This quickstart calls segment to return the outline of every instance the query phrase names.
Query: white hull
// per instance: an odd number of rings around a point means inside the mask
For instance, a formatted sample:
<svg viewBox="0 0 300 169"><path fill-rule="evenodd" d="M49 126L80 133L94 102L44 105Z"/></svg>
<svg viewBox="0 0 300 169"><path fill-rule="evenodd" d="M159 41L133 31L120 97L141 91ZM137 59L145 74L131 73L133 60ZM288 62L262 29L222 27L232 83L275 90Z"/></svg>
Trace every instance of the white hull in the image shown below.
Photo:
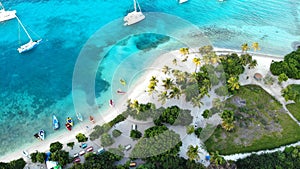
<svg viewBox="0 0 300 169"><path fill-rule="evenodd" d="M12 19L16 18L16 10L8 11L3 10L5 9L1 9L0 12L0 22L6 21Z"/></svg>
<svg viewBox="0 0 300 169"><path fill-rule="evenodd" d="M181 4L187 2L189 0L179 0L180 5Z"/></svg>
<svg viewBox="0 0 300 169"><path fill-rule="evenodd" d="M138 12L134 11L133 12L126 14L128 15L124 17L124 22L125 22L124 24L125 26L134 24L143 20L144 18L145 20L145 17L142 12Z"/></svg>
<svg viewBox="0 0 300 169"><path fill-rule="evenodd" d="M18 52L21 53L28 51L32 49L38 45L39 45L39 43L43 40L39 39L41 40L33 41L31 40L27 43L18 48Z"/></svg>

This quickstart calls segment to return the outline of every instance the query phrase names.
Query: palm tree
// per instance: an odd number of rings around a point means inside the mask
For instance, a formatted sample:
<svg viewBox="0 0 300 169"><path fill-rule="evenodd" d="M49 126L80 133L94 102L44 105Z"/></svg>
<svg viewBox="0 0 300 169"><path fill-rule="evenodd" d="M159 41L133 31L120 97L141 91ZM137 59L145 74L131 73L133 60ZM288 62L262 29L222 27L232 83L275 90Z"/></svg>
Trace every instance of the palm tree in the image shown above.
<svg viewBox="0 0 300 169"><path fill-rule="evenodd" d="M245 66L250 63L252 62L252 56L248 54L242 54L240 58L241 58L240 61L240 63L244 66Z"/></svg>
<svg viewBox="0 0 300 169"><path fill-rule="evenodd" d="M221 156L220 156L218 151L214 152L211 153L211 157L210 161L218 166L220 164L221 165L225 163L227 161Z"/></svg>
<svg viewBox="0 0 300 169"><path fill-rule="evenodd" d="M185 55L189 54L189 48L180 48L180 50L179 50L181 54Z"/></svg>
<svg viewBox="0 0 300 169"><path fill-rule="evenodd" d="M154 76L152 76L150 80L150 82L156 82L157 84L158 81L156 77Z"/></svg>
<svg viewBox="0 0 300 169"><path fill-rule="evenodd" d="M167 66L166 65L162 68L162 72L165 74L169 74L171 69Z"/></svg>
<svg viewBox="0 0 300 169"><path fill-rule="evenodd" d="M173 80L171 78L167 78L164 80L162 80L163 84L162 86L164 86L166 90L170 89L174 84L173 85Z"/></svg>
<svg viewBox="0 0 300 169"><path fill-rule="evenodd" d="M218 109L219 110L223 108L224 106L224 102L222 102L220 98L214 98L212 102L213 106L214 107Z"/></svg>
<svg viewBox="0 0 300 169"><path fill-rule="evenodd" d="M190 145L189 147L188 145L188 150L186 154L188 156L189 160L194 161L192 160L196 160L196 161L200 159L199 152L199 147L197 146L193 147L195 146Z"/></svg>
<svg viewBox="0 0 300 169"><path fill-rule="evenodd" d="M206 55L203 55L202 59L205 64L208 64L210 62L210 58L209 54L204 54Z"/></svg>
<svg viewBox="0 0 300 169"><path fill-rule="evenodd" d="M228 84L228 88L229 87L231 91L238 90L240 86L240 84L237 77L232 77L234 76L230 77L228 81L227 80Z"/></svg>
<svg viewBox="0 0 300 169"><path fill-rule="evenodd" d="M176 67L177 65L177 59L175 57L172 61L172 62Z"/></svg>
<svg viewBox="0 0 300 169"><path fill-rule="evenodd" d="M201 100L201 96L199 94L197 97L193 97L191 100L193 107L199 107L200 108L203 104L204 103L199 100Z"/></svg>
<svg viewBox="0 0 300 169"><path fill-rule="evenodd" d="M134 101L130 103L130 108L135 109L137 112L138 114L140 111L140 105L138 101L136 100L134 100Z"/></svg>
<svg viewBox="0 0 300 169"><path fill-rule="evenodd" d="M175 77L178 82L184 82L186 80L186 76L185 72L180 72L182 71L178 72L177 74L174 74Z"/></svg>
<svg viewBox="0 0 300 169"><path fill-rule="evenodd" d="M252 45L252 48L255 50L253 51L260 50L259 43L258 42L254 42Z"/></svg>
<svg viewBox="0 0 300 169"><path fill-rule="evenodd" d="M221 123L222 127L223 128L227 131L232 131L233 130L235 126L234 126L233 122L228 121L224 120L226 121L222 121L222 125Z"/></svg>
<svg viewBox="0 0 300 169"><path fill-rule="evenodd" d="M167 92L168 91L165 91L161 92L158 96L158 101L159 101L163 104L165 104L168 98L169 98Z"/></svg>
<svg viewBox="0 0 300 169"><path fill-rule="evenodd" d="M173 86L169 96L170 98L174 98L179 99L179 98L181 95L181 91L178 87L174 86Z"/></svg>
<svg viewBox="0 0 300 169"><path fill-rule="evenodd" d="M193 72L194 73L189 74L189 78L188 81L191 82L195 82L196 84L197 80L197 73Z"/></svg>
<svg viewBox="0 0 300 169"><path fill-rule="evenodd" d="M221 62L220 58L215 52L211 52L211 56L210 61L212 64L220 63Z"/></svg>
<svg viewBox="0 0 300 169"><path fill-rule="evenodd" d="M214 48L210 45L206 45L208 46L204 46L200 48L199 49L200 54L203 55L208 53L212 51L213 49Z"/></svg>
<svg viewBox="0 0 300 169"><path fill-rule="evenodd" d="M241 47L242 51L243 52L248 53L246 52L250 49L247 43L244 43L244 45L243 43Z"/></svg>
<svg viewBox="0 0 300 169"><path fill-rule="evenodd" d="M253 59L255 60L253 60L250 62L248 67L252 69L253 68L257 66L257 60Z"/></svg>
<svg viewBox="0 0 300 169"><path fill-rule="evenodd" d="M195 72L197 71L197 67L201 64L200 58L193 58L193 63L196 65Z"/></svg>

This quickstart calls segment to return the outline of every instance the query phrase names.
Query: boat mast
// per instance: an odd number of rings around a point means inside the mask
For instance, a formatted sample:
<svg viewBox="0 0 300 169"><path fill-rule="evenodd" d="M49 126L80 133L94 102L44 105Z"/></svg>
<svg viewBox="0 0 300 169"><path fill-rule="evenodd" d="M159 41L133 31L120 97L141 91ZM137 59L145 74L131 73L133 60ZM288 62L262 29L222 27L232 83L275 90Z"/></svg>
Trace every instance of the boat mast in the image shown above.
<svg viewBox="0 0 300 169"><path fill-rule="evenodd" d="M136 4L136 0L132 0L134 1L134 11L137 12Z"/></svg>
<svg viewBox="0 0 300 169"><path fill-rule="evenodd" d="M1 2L0 3L1 8L5 11L5 9Z"/></svg>
<svg viewBox="0 0 300 169"><path fill-rule="evenodd" d="M17 19L20 24L24 30L30 40L31 42L32 40L32 39L29 34L25 28L22 23L16 15L16 17Z"/></svg>
<svg viewBox="0 0 300 169"><path fill-rule="evenodd" d="M142 12L139 4L137 0L136 0L137 6L138 4L139 12Z"/></svg>

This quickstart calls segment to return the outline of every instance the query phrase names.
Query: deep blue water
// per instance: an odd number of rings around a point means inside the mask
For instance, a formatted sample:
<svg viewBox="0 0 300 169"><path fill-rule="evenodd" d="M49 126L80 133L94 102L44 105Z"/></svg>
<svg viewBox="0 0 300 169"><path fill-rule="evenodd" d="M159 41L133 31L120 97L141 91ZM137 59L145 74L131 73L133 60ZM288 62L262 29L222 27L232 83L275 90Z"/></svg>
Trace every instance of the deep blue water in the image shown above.
<svg viewBox="0 0 300 169"><path fill-rule="evenodd" d="M48 135L54 133L51 126L51 116L54 112L62 122L68 116L75 118L72 99L72 81L74 68L80 57L87 55L87 63L99 64L96 71L87 64L85 69L80 68L83 77L80 89L87 93L94 92L97 98L95 102L92 96L87 98L87 103L91 105L97 103L105 108L111 95L112 85L117 83L121 76L127 80L132 80L131 76L136 75L138 71L146 66L159 54L180 47L175 45L176 37L172 32L179 32L192 25L196 27L207 36L206 41L218 47L238 49L243 42L259 42L262 48L261 52L279 55L284 55L292 50L291 44L295 41L300 41L300 1L292 0L228 0L222 3L215 0L193 0L181 5L175 0L140 0L140 4L146 16L146 20L140 23L150 25L152 21L162 23L145 30L151 32L162 34L141 34L136 26L124 27L121 20L124 15L132 9L132 0L126 0L50 0L15 1L3 0L3 4L7 10L12 9L17 10L17 14L34 39L42 38L43 42L35 49L27 53L19 54L16 49L28 40L15 19L0 24L0 121L0 156L19 147L37 141L31 136L41 128L45 129ZM190 24L184 24L176 19L166 25L169 16L155 15L160 17L155 21L150 19L152 14L147 17L147 12L157 12L169 14L190 22ZM96 72L95 84L90 87L88 82L84 82L85 76L92 72ZM127 31L133 36L116 36ZM105 28L106 34L96 37ZM186 31L181 34L187 33L186 37L192 36ZM93 112L85 112L84 117ZM81 52L83 47L88 51ZM114 86L113 89L118 88L123 86ZM168 42L174 45L167 46ZM171 38L162 35L171 36Z"/></svg>

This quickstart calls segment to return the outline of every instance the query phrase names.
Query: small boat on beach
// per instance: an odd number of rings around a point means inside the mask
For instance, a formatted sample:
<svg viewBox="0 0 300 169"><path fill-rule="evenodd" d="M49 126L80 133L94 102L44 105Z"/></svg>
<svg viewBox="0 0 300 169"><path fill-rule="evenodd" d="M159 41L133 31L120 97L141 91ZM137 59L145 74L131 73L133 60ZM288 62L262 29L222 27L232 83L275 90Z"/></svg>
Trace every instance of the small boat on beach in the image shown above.
<svg viewBox="0 0 300 169"><path fill-rule="evenodd" d="M117 94L125 94L127 93L121 90L117 90Z"/></svg>
<svg viewBox="0 0 300 169"><path fill-rule="evenodd" d="M59 129L60 125L59 127L59 122L56 116L54 114L52 117L52 125L54 130L55 130Z"/></svg>
<svg viewBox="0 0 300 169"><path fill-rule="evenodd" d="M94 118L95 117L91 116L89 118L91 123L95 123Z"/></svg>
<svg viewBox="0 0 300 169"><path fill-rule="evenodd" d="M83 121L83 117L82 117L81 113L77 112L76 113L77 118L79 121Z"/></svg>
<svg viewBox="0 0 300 169"><path fill-rule="evenodd" d="M112 99L109 100L109 105L112 107L114 107L114 103Z"/></svg>
<svg viewBox="0 0 300 169"><path fill-rule="evenodd" d="M124 86L126 85L126 81L124 79L120 79L120 83Z"/></svg>
<svg viewBox="0 0 300 169"><path fill-rule="evenodd" d="M40 140L43 141L45 138L45 131L41 129L38 133L34 134L34 138L35 137Z"/></svg>
<svg viewBox="0 0 300 169"><path fill-rule="evenodd" d="M26 150L22 150L24 151L22 152L24 156L30 158L29 154Z"/></svg>
<svg viewBox="0 0 300 169"><path fill-rule="evenodd" d="M66 119L66 123L68 123L72 126L73 126L73 122L72 118L69 117Z"/></svg>
<svg viewBox="0 0 300 169"><path fill-rule="evenodd" d="M2 22L12 19L16 18L16 10L8 11L6 11L4 7L0 1L0 22Z"/></svg>
<svg viewBox="0 0 300 169"><path fill-rule="evenodd" d="M145 17L145 16L142 12L138 2L136 1L138 0L134 0L134 11L127 14L124 18L124 26L131 25L141 21L146 18ZM140 10L137 10L137 6L138 8Z"/></svg>
<svg viewBox="0 0 300 169"><path fill-rule="evenodd" d="M68 130L71 131L72 129L72 125L70 123L66 123L65 125Z"/></svg>

